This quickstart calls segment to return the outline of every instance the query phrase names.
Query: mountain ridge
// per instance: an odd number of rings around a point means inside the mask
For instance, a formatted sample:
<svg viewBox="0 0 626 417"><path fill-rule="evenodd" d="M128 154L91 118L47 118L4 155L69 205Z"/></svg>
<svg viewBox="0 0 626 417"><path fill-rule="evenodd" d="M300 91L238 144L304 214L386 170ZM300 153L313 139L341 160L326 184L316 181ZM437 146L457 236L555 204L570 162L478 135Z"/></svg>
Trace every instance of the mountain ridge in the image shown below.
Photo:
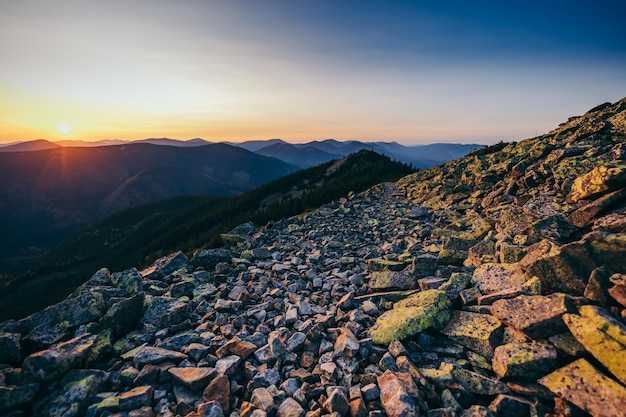
<svg viewBox="0 0 626 417"><path fill-rule="evenodd" d="M311 211L258 228L245 222L224 235L226 247L197 250L190 259L180 251L164 256L146 268L112 272L103 267L63 301L18 321L0 322L1 360L10 365L0 369L7 383L0 412L45 415L60 409L96 417L111 413L185 415L296 416L332 414L340 416L619 416L626 400L626 263L626 98L616 103L601 105L544 135L514 143L503 143L477 150L469 155L339 199Z"/></svg>

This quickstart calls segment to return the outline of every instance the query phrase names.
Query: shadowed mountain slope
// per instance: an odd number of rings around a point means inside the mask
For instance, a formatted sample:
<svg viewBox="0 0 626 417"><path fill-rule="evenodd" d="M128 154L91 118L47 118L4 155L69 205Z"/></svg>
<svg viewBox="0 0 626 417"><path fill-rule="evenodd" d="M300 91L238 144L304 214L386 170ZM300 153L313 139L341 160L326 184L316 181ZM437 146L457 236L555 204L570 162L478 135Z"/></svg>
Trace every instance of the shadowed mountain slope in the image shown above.
<svg viewBox="0 0 626 417"><path fill-rule="evenodd" d="M358 192L382 181L393 181L413 171L410 167L369 151L362 151L337 161L331 161L321 165L287 175L236 197L228 199L203 196L192 196L180 197L134 207L114 214L94 223L71 238L42 259L34 271L24 277L5 279L0 295L0 302L3 306L2 315L35 308L38 303L32 295L37 294L48 300L55 293L64 296L75 286L84 280L91 270L107 265L120 269L148 262L163 254L176 249L188 251L202 247L214 247L222 244L220 234L239 224L250 220L258 224L262 224L306 211L346 195L350 191ZM27 305L20 301L24 297L31 299ZM51 293L47 287L55 287Z"/></svg>

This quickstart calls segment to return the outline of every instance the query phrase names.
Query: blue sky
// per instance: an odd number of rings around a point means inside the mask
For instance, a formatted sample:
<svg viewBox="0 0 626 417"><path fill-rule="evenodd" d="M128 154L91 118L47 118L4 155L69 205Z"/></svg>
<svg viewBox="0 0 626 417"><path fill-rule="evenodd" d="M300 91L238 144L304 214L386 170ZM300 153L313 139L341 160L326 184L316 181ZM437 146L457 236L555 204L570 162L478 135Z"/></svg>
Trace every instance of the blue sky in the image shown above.
<svg viewBox="0 0 626 417"><path fill-rule="evenodd" d="M97 140L107 138L137 139L147 137L203 138L216 141L279 138L295 142L327 138L398 141L407 144L437 142L469 142L492 143L499 140L518 140L547 132L565 120L605 101L616 101L626 96L626 6L624 2L537 1L235 1L163 0L61 1L0 2L0 54L4 57L0 72L0 143L37 138ZM56 129L62 124L70 129Z"/></svg>

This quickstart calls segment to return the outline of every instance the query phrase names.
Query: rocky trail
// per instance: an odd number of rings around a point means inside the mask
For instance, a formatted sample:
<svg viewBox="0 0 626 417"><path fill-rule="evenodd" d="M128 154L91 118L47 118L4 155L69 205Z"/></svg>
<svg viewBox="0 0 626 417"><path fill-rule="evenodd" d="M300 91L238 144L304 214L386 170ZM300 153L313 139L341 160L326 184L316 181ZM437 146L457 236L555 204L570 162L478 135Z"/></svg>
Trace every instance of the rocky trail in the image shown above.
<svg viewBox="0 0 626 417"><path fill-rule="evenodd" d="M417 416L440 417L503 416L626 416L626 386L626 100L598 107L543 136L486 150L337 201L305 214L256 228L248 222L224 236L227 247L197 251L191 259L177 251L144 270L110 271L102 268L64 301L21 320L0 323L0 412L5 416L87 416L376 417Z"/></svg>

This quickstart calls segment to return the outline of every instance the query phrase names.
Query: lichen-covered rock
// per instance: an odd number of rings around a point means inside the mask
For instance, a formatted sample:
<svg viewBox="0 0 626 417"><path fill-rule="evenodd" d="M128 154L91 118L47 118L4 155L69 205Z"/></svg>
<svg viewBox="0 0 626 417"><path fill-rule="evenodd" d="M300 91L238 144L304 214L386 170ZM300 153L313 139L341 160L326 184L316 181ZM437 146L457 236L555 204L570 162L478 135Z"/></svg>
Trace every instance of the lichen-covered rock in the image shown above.
<svg viewBox="0 0 626 417"><path fill-rule="evenodd" d="M474 394L481 395L494 395L507 393L511 392L507 385L500 381L486 376L480 373L468 370L457 366L453 366L451 373L454 378L468 391Z"/></svg>
<svg viewBox="0 0 626 417"><path fill-rule="evenodd" d="M626 186L626 165L620 164L604 165L596 167L589 172L577 178L573 184L570 192L567 196L568 202L576 202L580 200L594 198L613 190Z"/></svg>
<svg viewBox="0 0 626 417"><path fill-rule="evenodd" d="M130 269L112 274L111 279L112 284L116 287L121 289L125 291L128 296L130 296L142 291L143 291L143 282L142 278L140 274L135 267Z"/></svg>
<svg viewBox="0 0 626 417"><path fill-rule="evenodd" d="M496 347L492 362L494 372L501 378L516 377L533 380L538 377L555 368L557 364L557 350L552 346L545 343L510 343Z"/></svg>
<svg viewBox="0 0 626 417"><path fill-rule="evenodd" d="M566 295L557 293L546 296L535 295L531 296L522 295L512 299L506 299L495 301L491 307L491 313L496 317L507 325L522 331L532 338L538 340L563 331L568 330L562 319L563 314L575 312L576 310L572 299Z"/></svg>
<svg viewBox="0 0 626 417"><path fill-rule="evenodd" d="M371 273L371 277L369 285L372 289L380 290L395 289L400 289L400 290L412 288L416 286L417 282L414 276L408 271L402 271L385 270L381 271L375 271Z"/></svg>
<svg viewBox="0 0 626 417"><path fill-rule="evenodd" d="M589 352L601 363L616 377L624 384L626 384L626 346L620 343L601 330L596 327L596 323L590 319L573 314L564 314L563 320L573 335L585 348ZM622 338L626 337L625 333Z"/></svg>
<svg viewBox="0 0 626 417"><path fill-rule="evenodd" d="M583 227L589 223L594 218L620 203L626 200L626 188L613 192L595 200L569 214L567 218L567 221L577 227Z"/></svg>
<svg viewBox="0 0 626 417"><path fill-rule="evenodd" d="M597 329L605 333L613 339L626 347L626 324L618 320L614 317L606 310L600 307L591 305L584 305L579 308L580 315L591 320Z"/></svg>
<svg viewBox="0 0 626 417"><path fill-rule="evenodd" d="M523 272L518 264L506 264L489 263L480 265L475 271L472 278L472 282L477 289L483 294L489 294L506 290L519 288L526 282L528 278Z"/></svg>
<svg viewBox="0 0 626 417"><path fill-rule="evenodd" d="M586 281L589 275L597 266L590 258L585 245L577 243L559 246L549 242L541 242L530 247L527 255L519 263L529 276L537 276L541 281L545 292L565 292L574 295L582 295L586 285Z"/></svg>
<svg viewBox="0 0 626 417"><path fill-rule="evenodd" d="M376 321L370 332L373 343L387 345L395 339L401 340L407 337L415 335L424 330L430 328L442 328L448 321L450 317L450 302L445 293L439 290L428 290L413 295L395 304L393 309L382 314Z"/></svg>
<svg viewBox="0 0 626 417"><path fill-rule="evenodd" d="M22 364L22 377L24 381L33 382L54 380L64 374L71 369L79 366L84 360L97 339L97 335L85 334L53 346L49 349L35 353L25 358Z"/></svg>
<svg viewBox="0 0 626 417"><path fill-rule="evenodd" d="M368 260L368 266L369 270L373 272L386 271L401 271L406 268L406 264L400 261L396 261L378 258Z"/></svg>
<svg viewBox="0 0 626 417"><path fill-rule="evenodd" d="M191 308L186 304L174 298L162 297L155 297L153 298L147 298L146 301L149 305L144 314L141 320L144 325L147 324L160 328L178 324L185 320Z"/></svg>
<svg viewBox="0 0 626 417"><path fill-rule="evenodd" d="M626 253L626 233L613 233L598 231L594 231L584 236L583 239L591 257L596 264L604 266L613 273L626 273L626 262L624 262L624 253Z"/></svg>
<svg viewBox="0 0 626 417"><path fill-rule="evenodd" d="M117 338L129 332L135 328L139 319L142 315L143 311L144 297L144 293L138 293L131 297L120 300L114 303L107 311L102 320L103 324L111 328L114 332Z"/></svg>
<svg viewBox="0 0 626 417"><path fill-rule="evenodd" d="M32 383L16 386L0 385L0 413L7 413L27 405L35 398L40 386L38 383Z"/></svg>
<svg viewBox="0 0 626 417"><path fill-rule="evenodd" d="M555 394L572 403L596 417L611 417L624 415L623 407L626 402L626 388L617 382L604 375L584 359L580 359L570 364L557 370L537 381Z"/></svg>
<svg viewBox="0 0 626 417"><path fill-rule="evenodd" d="M482 314L463 311L454 311L448 325L440 331L451 340L460 344L477 353L489 358L493 357L494 349L501 342L502 336L502 323L496 318L487 314Z"/></svg>
<svg viewBox="0 0 626 417"><path fill-rule="evenodd" d="M62 379L59 388L51 393L49 396L37 402L34 409L36 415L57 416L71 417L78 416L83 416L90 402L94 397L103 387L107 379L107 375L104 371L96 370L72 370Z"/></svg>
<svg viewBox="0 0 626 417"><path fill-rule="evenodd" d="M204 249L198 250L194 253L191 261L194 266L197 267L201 266L207 269L213 269L218 263L223 262L230 262L233 257L235 257L235 253L229 249L225 248L217 248L213 249Z"/></svg>

